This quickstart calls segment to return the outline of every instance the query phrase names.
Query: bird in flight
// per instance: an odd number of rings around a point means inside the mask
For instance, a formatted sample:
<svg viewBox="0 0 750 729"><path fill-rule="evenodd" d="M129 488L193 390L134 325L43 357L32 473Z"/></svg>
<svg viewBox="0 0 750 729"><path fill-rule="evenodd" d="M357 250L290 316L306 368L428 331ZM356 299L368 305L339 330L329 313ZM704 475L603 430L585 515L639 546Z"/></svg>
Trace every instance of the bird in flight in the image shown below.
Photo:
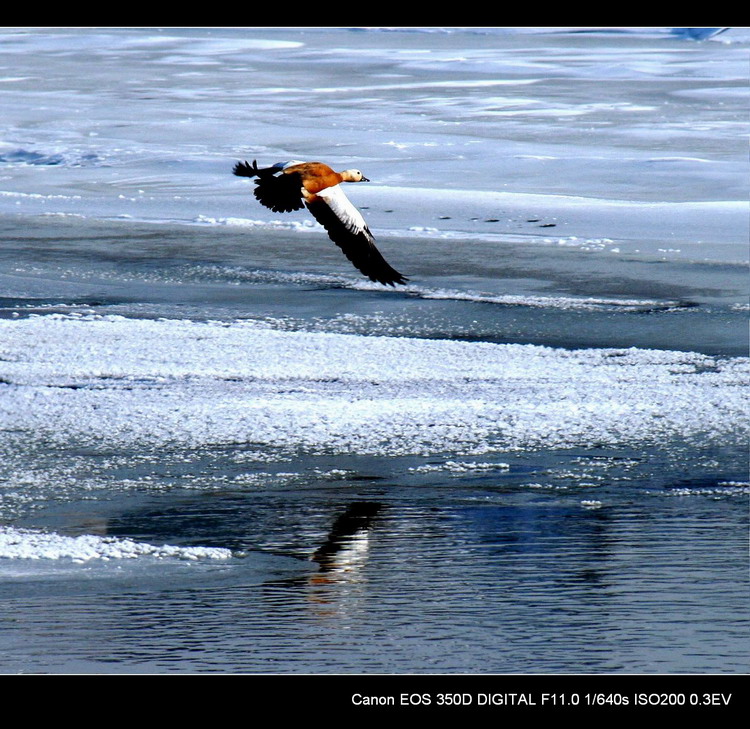
<svg viewBox="0 0 750 729"><path fill-rule="evenodd" d="M318 162L281 162L267 168L259 169L255 160L252 165L240 161L234 166L233 173L238 176L256 178L254 194L258 201L275 212L289 212L302 209L305 205L315 219L325 228L330 238L344 253L357 269L371 280L386 285L405 284L408 279L389 265L375 246L373 237L362 215L346 196L339 183L369 181L359 170L352 169L336 172L328 165Z"/></svg>

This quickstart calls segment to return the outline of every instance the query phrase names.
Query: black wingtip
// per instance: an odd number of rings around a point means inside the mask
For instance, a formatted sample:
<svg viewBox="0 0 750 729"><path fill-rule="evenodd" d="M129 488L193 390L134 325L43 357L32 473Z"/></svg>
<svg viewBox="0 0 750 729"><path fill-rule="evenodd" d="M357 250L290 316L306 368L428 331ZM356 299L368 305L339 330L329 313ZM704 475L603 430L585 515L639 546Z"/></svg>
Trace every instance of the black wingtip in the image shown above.
<svg viewBox="0 0 750 729"><path fill-rule="evenodd" d="M237 176L242 176L251 178L256 176L259 172L256 159L255 161L254 159L252 167L247 161L243 162L237 162L233 168L233 174Z"/></svg>
<svg viewBox="0 0 750 729"><path fill-rule="evenodd" d="M409 278L399 273L394 270L392 276L387 278L384 276L379 277L370 275L371 280L375 282L390 286L394 288L398 285L406 285L409 280Z"/></svg>

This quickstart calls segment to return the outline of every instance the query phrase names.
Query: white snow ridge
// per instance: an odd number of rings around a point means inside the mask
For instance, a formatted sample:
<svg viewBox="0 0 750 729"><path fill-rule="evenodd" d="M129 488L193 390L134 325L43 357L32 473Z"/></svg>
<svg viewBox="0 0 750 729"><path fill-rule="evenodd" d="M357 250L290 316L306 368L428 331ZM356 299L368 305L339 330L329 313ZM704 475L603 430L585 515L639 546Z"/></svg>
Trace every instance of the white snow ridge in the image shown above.
<svg viewBox="0 0 750 729"><path fill-rule="evenodd" d="M0 527L0 559L18 559L51 560L69 559L78 562L86 562L92 560L116 560L149 557L160 559L198 560L203 559L229 559L232 555L231 551L223 548L197 547L182 547L166 545L158 546L121 538L92 535L69 536L33 530Z"/></svg>
<svg viewBox="0 0 750 729"><path fill-rule="evenodd" d="M153 447L197 447L241 443L322 452L390 455L446 452L475 454L519 448L579 446L592 443L613 445L674 437L737 438L746 432L748 404L744 394L750 368L749 358L723 359L687 352L629 349L566 350L535 346L279 331L246 322L225 323L51 315L0 321L0 439L20 432L53 445Z"/></svg>

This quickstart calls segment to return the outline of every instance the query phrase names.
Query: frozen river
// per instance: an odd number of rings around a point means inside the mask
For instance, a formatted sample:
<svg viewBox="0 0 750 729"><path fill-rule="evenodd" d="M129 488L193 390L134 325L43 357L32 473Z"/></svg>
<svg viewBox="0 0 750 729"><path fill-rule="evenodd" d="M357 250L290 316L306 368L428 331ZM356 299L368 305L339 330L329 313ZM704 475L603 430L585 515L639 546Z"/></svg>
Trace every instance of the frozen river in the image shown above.
<svg viewBox="0 0 750 729"><path fill-rule="evenodd" d="M747 672L748 376L747 28L712 35L691 29L130 29L3 29L0 38L0 668L2 672L539 673ZM411 280L397 290L371 283L355 270L306 211L280 215L257 204L251 182L231 175L235 161L257 159L261 167L290 159L321 160L338 169L358 167L371 182L347 187L389 262Z"/></svg>

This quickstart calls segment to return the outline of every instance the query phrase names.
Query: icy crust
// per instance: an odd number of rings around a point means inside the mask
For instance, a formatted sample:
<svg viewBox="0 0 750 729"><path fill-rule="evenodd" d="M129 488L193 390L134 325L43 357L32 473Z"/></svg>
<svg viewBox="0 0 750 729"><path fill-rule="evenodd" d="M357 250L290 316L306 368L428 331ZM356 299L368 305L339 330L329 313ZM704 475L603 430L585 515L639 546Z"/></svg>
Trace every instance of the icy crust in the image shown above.
<svg viewBox="0 0 750 729"><path fill-rule="evenodd" d="M425 187L375 184L349 193L356 205L364 209L370 226L378 239L393 237L460 240L468 236L477 241L497 241L574 248L590 251L620 252L622 244L631 243L629 254L650 255L666 251L664 244L668 241L671 252L710 259L747 262L747 253L741 233L746 226L747 203L741 200L661 202L599 198L567 195L456 189L445 190ZM323 228L300 213L287 217L238 204L236 199L227 202L227 208L237 212L255 212L252 218L217 214L180 217L179 222L198 225L285 230L296 233L321 233ZM553 227L538 227L544 221ZM380 211L395 208L386 215Z"/></svg>
<svg viewBox="0 0 750 729"><path fill-rule="evenodd" d="M182 547L166 545L158 546L121 538L84 535L74 537L39 531L6 527L0 527L0 559L34 559L57 560L68 559L78 562L86 562L92 560L110 560L133 559L144 557L159 559L203 560L201 559L228 559L233 556L230 550L221 548L199 547Z"/></svg>
<svg viewBox="0 0 750 729"><path fill-rule="evenodd" d="M745 393L750 367L749 358L720 359L694 353L631 349L563 350L537 346L281 331L250 322L221 323L168 320L131 320L120 317L68 317L60 314L0 321L0 438L24 436L56 447L199 447L237 443L307 451L383 455L452 453L473 455L512 449L630 444L674 437L733 440L746 436L748 403Z"/></svg>
<svg viewBox="0 0 750 729"><path fill-rule="evenodd" d="M560 247L600 253L626 253L637 258L670 257L738 263L747 262L747 249L743 246L747 204L743 200L654 202L518 192L454 189L450 190L382 184L374 184L364 189L347 190L352 202L364 211L368 224L379 241L394 237L412 240L446 240L522 244L530 246ZM202 189L200 179L190 196L181 189L140 189L132 194L98 188L99 194L80 195L39 187L33 191L0 189L0 214L107 220L125 220L150 224L231 228L260 231L280 231L295 235L316 235L327 241L324 229L303 210L285 216L263 208L245 194L253 188L231 187L223 193L220 181Z"/></svg>

